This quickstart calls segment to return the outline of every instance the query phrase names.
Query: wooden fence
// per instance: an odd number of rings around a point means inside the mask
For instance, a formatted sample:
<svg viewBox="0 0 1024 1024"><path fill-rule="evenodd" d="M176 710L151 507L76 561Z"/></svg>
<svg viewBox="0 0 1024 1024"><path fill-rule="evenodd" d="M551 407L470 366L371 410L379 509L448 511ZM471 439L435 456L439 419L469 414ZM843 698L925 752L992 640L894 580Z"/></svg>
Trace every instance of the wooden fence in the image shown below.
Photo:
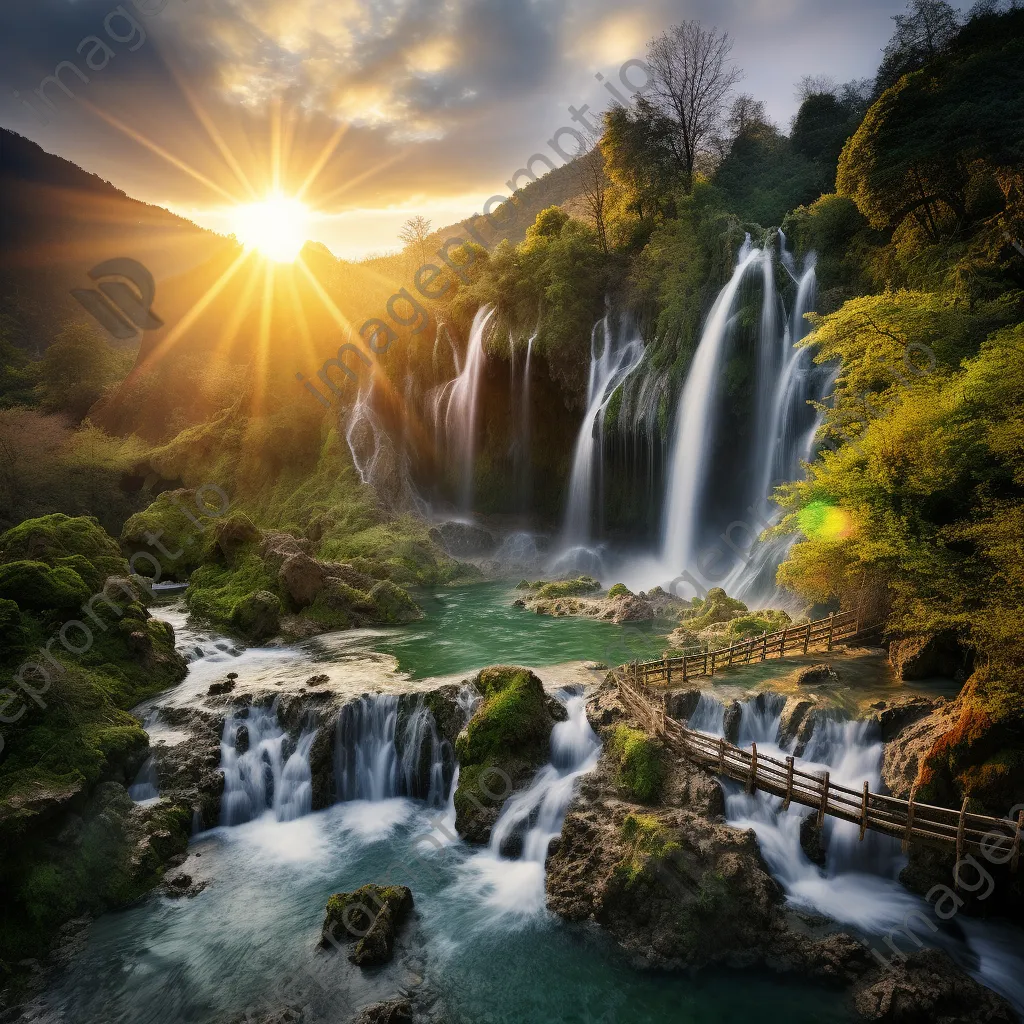
<svg viewBox="0 0 1024 1024"><path fill-rule="evenodd" d="M755 743L747 751L720 739L687 728L665 714L664 698L658 698L620 670L618 681L619 696L628 710L672 750L713 773L744 784L748 793L760 790L783 798L783 809L794 803L816 809L819 827L827 815L859 825L861 841L869 829L901 839L905 851L912 841L955 851L958 859L966 853L981 852L996 863L1009 862L1012 870L1017 871L1024 820L1024 811L1020 812L1016 822L968 812L966 798L960 810L919 803L912 792L909 801L871 792L867 781L859 791L831 781L828 770L818 775L799 768L791 755L782 761L759 753Z"/></svg>
<svg viewBox="0 0 1024 1024"><path fill-rule="evenodd" d="M718 670L798 653L805 654L811 650L830 649L836 644L865 633L876 627L863 625L858 612L845 612L739 642L721 650L688 655L631 665L631 669L639 683L645 686L683 686L692 678L702 676L714 676Z"/></svg>

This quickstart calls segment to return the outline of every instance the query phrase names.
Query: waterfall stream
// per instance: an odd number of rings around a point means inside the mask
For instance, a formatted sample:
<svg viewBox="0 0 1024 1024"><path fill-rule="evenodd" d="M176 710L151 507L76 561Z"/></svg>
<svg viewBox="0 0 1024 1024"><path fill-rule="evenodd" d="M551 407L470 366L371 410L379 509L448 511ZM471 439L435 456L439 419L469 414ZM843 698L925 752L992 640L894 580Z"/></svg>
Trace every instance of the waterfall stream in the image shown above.
<svg viewBox="0 0 1024 1024"><path fill-rule="evenodd" d="M898 876L907 862L898 839L868 831L861 842L859 826L826 816L820 840L825 850L824 865L811 862L801 843L801 822L815 812L794 804L783 811L781 798L760 792L748 795L741 785L725 780L726 819L733 827L754 829L767 866L793 906L826 916L875 940L864 939L867 945L888 957L894 954L883 938L906 928L908 920L932 922L932 906L902 886ZM961 915L954 929L915 929L923 944L941 946L980 982L1004 995L1020 1009L1024 1004L1024 987L1019 980L1024 969L1019 930ZM884 749L876 723L818 714L799 764L802 770L819 773L829 770L831 781L858 790L866 780L873 792L883 791L881 772ZM764 694L742 703L737 745L747 748L756 742L759 754L783 760L791 751L780 745L780 727L785 698L777 694ZM713 696L704 693L688 724L695 728L723 736Z"/></svg>

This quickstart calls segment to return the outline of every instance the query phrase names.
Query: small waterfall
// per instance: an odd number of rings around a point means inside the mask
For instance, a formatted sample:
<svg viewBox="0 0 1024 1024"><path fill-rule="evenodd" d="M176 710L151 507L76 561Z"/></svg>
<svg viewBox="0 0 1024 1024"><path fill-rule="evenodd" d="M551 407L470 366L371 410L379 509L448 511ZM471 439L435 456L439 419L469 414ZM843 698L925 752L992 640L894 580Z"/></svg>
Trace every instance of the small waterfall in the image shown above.
<svg viewBox="0 0 1024 1024"><path fill-rule="evenodd" d="M591 537L593 509L603 507L600 474L603 461L602 454L604 421L608 405L615 391L641 363L644 353L643 341L634 323L627 319L613 332L607 315L594 326L591 338L591 357L588 383L587 406L575 444L566 511L562 534L562 546L568 548L587 545ZM596 486L594 480L595 468L599 474Z"/></svg>
<svg viewBox="0 0 1024 1024"><path fill-rule="evenodd" d="M518 846L521 836L521 852L516 859L543 867L550 842L560 833L563 820L573 797L577 778L595 767L600 754L601 745L586 716L586 694L563 691L557 696L566 708L568 718L554 726L551 737L551 763L539 770L529 788L508 798L492 831L489 849L496 858Z"/></svg>
<svg viewBox="0 0 1024 1024"><path fill-rule="evenodd" d="M740 286L749 268L762 257L761 250L751 248L748 236L731 279L719 294L709 315L678 404L675 433L669 464L666 501L664 508L661 561L665 570L675 575L689 568L693 559L698 524L715 412L719 370L733 318L733 313Z"/></svg>
<svg viewBox="0 0 1024 1024"><path fill-rule="evenodd" d="M718 700L702 690L696 707L689 720L688 725L691 729L712 735L719 736L724 735L724 726L725 706Z"/></svg>
<svg viewBox="0 0 1024 1024"><path fill-rule="evenodd" d="M496 311L494 306L483 306L476 312L471 330L465 363L458 376L447 384L438 395L435 402L435 413L440 423L440 409L444 408L444 429L446 448L455 461L459 478L459 499L462 510L470 512L472 501L474 460L476 443L480 387L486 359L484 344L487 329Z"/></svg>
<svg viewBox="0 0 1024 1024"><path fill-rule="evenodd" d="M433 806L445 806L456 764L451 744L440 736L433 716L420 697L403 719L399 698L395 694L366 695L344 706L339 713L335 726L333 760L336 801L380 801L402 796L424 800Z"/></svg>
<svg viewBox="0 0 1024 1024"><path fill-rule="evenodd" d="M523 511L529 512L532 493L532 432L531 379L532 351L538 333L534 332L527 341L527 348L523 371L520 406L519 446L521 471L520 490Z"/></svg>
<svg viewBox="0 0 1024 1024"><path fill-rule="evenodd" d="M221 805L221 824L230 826L245 823L270 811L278 821L288 821L309 813L312 808L312 778L309 758L316 730L307 726L294 744L279 725L276 703L270 708L250 707L236 710L226 718L221 740L221 767L224 777L224 788Z"/></svg>
<svg viewBox="0 0 1024 1024"><path fill-rule="evenodd" d="M130 798L137 803L147 803L159 799L158 777L155 760L151 755L141 767L128 791Z"/></svg>

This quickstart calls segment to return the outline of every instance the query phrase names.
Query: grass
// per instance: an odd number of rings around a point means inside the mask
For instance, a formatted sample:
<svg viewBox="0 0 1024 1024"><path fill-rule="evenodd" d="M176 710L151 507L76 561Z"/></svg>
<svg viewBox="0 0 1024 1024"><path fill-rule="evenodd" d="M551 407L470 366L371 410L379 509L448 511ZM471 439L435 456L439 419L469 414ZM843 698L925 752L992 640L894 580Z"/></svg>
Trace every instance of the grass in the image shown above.
<svg viewBox="0 0 1024 1024"><path fill-rule="evenodd" d="M663 753L659 744L641 731L622 725L615 727L608 744L609 753L617 760L616 783L632 799L641 803L653 803L659 798L665 777L665 769Z"/></svg>

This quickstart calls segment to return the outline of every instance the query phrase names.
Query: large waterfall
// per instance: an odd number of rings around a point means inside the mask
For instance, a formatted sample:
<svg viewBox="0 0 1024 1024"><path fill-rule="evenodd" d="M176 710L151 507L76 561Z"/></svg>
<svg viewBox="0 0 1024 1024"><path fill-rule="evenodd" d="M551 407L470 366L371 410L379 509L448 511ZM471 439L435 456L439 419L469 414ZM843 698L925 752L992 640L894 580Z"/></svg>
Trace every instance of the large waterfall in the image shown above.
<svg viewBox="0 0 1024 1024"><path fill-rule="evenodd" d="M698 520L702 507L703 488L709 469L708 462L717 407L720 368L726 342L729 336L740 286L748 270L755 264L765 260L764 251L750 246L749 235L730 280L717 298L709 315L678 404L674 438L672 442L663 519L662 565L673 577L692 567L696 552Z"/></svg>
<svg viewBox="0 0 1024 1024"><path fill-rule="evenodd" d="M496 312L495 307L487 305L478 310L473 321L465 361L457 377L444 386L435 396L433 412L438 435L442 421L445 449L457 473L459 484L458 494L461 509L467 513L472 509L474 462L478 424L480 389L486 358L484 346L488 328Z"/></svg>
<svg viewBox="0 0 1024 1024"><path fill-rule="evenodd" d="M562 550L585 546L590 542L594 508L601 509L603 495L602 482L604 422L609 404L616 390L641 363L644 353L643 340L634 322L626 317L614 327L607 315L593 327L591 338L591 355L587 395L587 407L575 443L562 536Z"/></svg>

